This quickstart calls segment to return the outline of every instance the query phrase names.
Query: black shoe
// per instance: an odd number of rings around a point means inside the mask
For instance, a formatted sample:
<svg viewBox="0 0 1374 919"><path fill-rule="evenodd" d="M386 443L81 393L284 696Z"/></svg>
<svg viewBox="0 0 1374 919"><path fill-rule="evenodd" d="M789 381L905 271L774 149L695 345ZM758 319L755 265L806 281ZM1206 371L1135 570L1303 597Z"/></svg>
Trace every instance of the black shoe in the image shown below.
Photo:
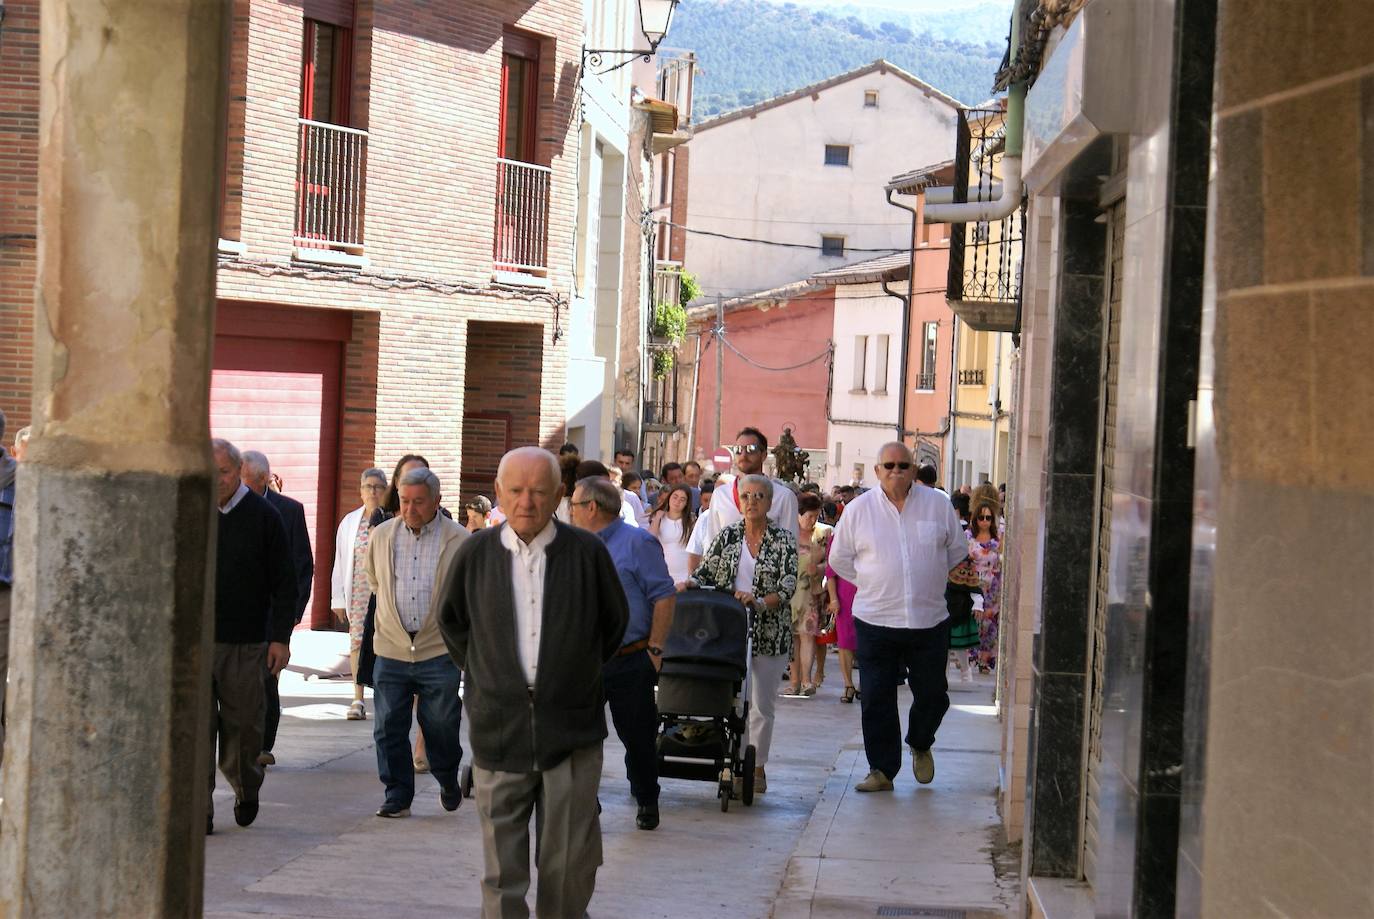
<svg viewBox="0 0 1374 919"><path fill-rule="evenodd" d="M376 816L384 818L404 818L410 816L410 808L388 803L384 803L376 812Z"/></svg>
<svg viewBox="0 0 1374 919"><path fill-rule="evenodd" d="M208 816L206 826L206 835L213 835L214 829L212 816Z"/></svg>
<svg viewBox="0 0 1374 919"><path fill-rule="evenodd" d="M659 808L656 803L652 805L640 805L637 812L636 823L637 827L642 830L654 830L659 826L660 820Z"/></svg>
<svg viewBox="0 0 1374 919"><path fill-rule="evenodd" d="M441 786L440 791L440 799L442 807L447 811L451 812L458 810L462 800L463 795L460 787L456 784L448 787Z"/></svg>
<svg viewBox="0 0 1374 919"><path fill-rule="evenodd" d="M236 823L241 827L247 827L253 823L259 811L259 803L256 801L247 802L241 801L236 801L233 809Z"/></svg>

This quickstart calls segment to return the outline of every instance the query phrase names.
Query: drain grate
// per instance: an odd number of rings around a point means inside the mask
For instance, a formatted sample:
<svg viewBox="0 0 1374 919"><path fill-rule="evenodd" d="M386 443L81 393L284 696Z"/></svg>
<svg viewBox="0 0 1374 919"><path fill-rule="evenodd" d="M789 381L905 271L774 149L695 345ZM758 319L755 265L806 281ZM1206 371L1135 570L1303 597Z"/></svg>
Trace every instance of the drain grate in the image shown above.
<svg viewBox="0 0 1374 919"><path fill-rule="evenodd" d="M909 917L909 919L970 919L967 909L940 907L904 906L884 906L878 908L876 915L880 917Z"/></svg>

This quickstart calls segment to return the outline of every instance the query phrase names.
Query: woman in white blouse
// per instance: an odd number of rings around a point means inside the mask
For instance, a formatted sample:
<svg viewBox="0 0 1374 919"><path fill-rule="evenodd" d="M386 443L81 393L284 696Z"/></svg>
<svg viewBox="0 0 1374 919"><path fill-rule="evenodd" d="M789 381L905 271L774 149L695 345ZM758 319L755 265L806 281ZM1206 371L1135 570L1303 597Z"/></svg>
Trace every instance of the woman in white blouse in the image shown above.
<svg viewBox="0 0 1374 919"><path fill-rule="evenodd" d="M334 616L348 627L350 638L350 660L354 680L354 700L347 713L348 720L363 720L366 716L363 700L363 687L357 680L360 647L371 593L365 574L365 562L370 533L370 520L384 498L387 488L387 480L384 471L378 468L369 468L362 473L360 495L363 505L346 515L338 526L335 542L335 556L331 581L331 606Z"/></svg>
<svg viewBox="0 0 1374 919"><path fill-rule="evenodd" d="M668 492L666 498L661 500L659 509L655 511L650 521L649 530L660 541L670 575L679 591L683 589L691 571L687 546L695 524L695 517L692 512L692 500L691 487L684 485L676 485Z"/></svg>

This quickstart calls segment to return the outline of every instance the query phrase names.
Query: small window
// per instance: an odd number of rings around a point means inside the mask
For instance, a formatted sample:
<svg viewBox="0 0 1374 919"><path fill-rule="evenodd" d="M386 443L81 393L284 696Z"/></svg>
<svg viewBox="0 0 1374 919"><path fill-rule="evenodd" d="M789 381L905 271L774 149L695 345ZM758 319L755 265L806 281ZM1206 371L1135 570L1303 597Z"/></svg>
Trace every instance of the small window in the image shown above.
<svg viewBox="0 0 1374 919"><path fill-rule="evenodd" d="M825 147L825 165L838 166L850 166L850 146L844 145L827 144Z"/></svg>
<svg viewBox="0 0 1374 919"><path fill-rule="evenodd" d="M853 378L851 392L865 392L867 336L855 336L854 353Z"/></svg>
<svg viewBox="0 0 1374 919"><path fill-rule="evenodd" d="M877 90L866 90L864 93L864 106L870 108L874 108L878 107L878 102L879 94Z"/></svg>
<svg viewBox="0 0 1374 919"><path fill-rule="evenodd" d="M938 322L926 322L923 326L923 346L921 370L916 389L924 391L933 391L935 387L935 379L938 341Z"/></svg>
<svg viewBox="0 0 1374 919"><path fill-rule="evenodd" d="M823 236L821 238L821 255L827 257L843 257L845 253L845 238L841 236Z"/></svg>
<svg viewBox="0 0 1374 919"><path fill-rule="evenodd" d="M889 355L889 335L877 335L875 344L874 381L873 392L881 394L887 392L888 361Z"/></svg>

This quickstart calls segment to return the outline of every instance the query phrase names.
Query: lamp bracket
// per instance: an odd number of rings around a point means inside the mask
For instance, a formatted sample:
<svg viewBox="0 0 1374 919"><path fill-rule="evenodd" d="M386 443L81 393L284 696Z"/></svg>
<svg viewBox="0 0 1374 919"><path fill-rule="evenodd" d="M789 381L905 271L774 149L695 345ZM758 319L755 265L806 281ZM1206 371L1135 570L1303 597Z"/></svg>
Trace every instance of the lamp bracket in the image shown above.
<svg viewBox="0 0 1374 919"><path fill-rule="evenodd" d="M600 75L604 75L622 68L632 63L637 59L641 59L647 63L651 62L656 49L652 48L647 50L629 49L592 49L584 48L582 52L582 68L585 74L590 66L591 72ZM601 69L605 58L609 55L625 57L620 62Z"/></svg>

